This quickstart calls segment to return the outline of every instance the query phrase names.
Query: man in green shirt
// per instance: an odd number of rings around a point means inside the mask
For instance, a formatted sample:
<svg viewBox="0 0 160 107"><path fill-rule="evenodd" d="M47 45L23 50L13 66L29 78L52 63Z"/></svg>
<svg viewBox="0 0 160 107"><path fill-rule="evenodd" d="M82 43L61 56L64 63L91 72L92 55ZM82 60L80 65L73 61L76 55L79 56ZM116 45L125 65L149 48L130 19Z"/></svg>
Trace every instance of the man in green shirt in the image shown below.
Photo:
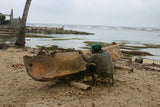
<svg viewBox="0 0 160 107"><path fill-rule="evenodd" d="M91 46L91 51L93 55L88 58L87 58L81 50L79 50L79 52L82 56L84 60L88 63L86 66L87 70L88 70L90 75L91 75L93 82L93 86L95 83L95 78L93 73L96 73L103 78L107 78L108 82L108 89L110 85L110 79L112 79L112 86L114 83L113 75L114 73L114 69L113 64L112 57L108 50L102 50L101 47L100 43L95 42L95 44L94 42Z"/></svg>

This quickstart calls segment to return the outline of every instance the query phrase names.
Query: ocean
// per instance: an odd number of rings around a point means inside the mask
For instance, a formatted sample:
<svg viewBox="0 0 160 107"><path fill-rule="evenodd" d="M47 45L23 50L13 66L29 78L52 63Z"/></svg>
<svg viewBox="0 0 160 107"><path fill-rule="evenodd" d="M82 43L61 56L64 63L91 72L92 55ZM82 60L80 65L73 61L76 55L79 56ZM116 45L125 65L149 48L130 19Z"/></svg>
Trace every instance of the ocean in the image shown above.
<svg viewBox="0 0 160 107"><path fill-rule="evenodd" d="M119 44L123 44L131 48L136 47L141 47L141 51L142 50L146 52L149 52L155 56L146 56L145 58L160 60L160 48L144 48L146 47L145 44L147 44L160 45L160 29L156 28L145 28L141 27L141 28L134 27L130 27L112 26L101 26L81 25L72 25L52 24L37 24L39 23L34 24L28 23L27 26L32 26L51 27L62 27L66 30L71 30L82 31L92 33L94 33L94 35L84 35L64 34L50 34L48 35L44 34L47 36L51 36L57 39L55 40L52 38L31 38L27 37L26 40L26 46L33 47L31 48L35 48L38 46L47 46L56 45L62 48L67 48L82 49L89 48L89 47L86 42L86 41L101 42L105 43L110 44L113 42L115 42Z"/></svg>
<svg viewBox="0 0 160 107"><path fill-rule="evenodd" d="M48 35L46 36L51 36L64 40L54 40L46 38L45 39L37 38L33 39L29 38L25 38L29 40L26 43L26 45L32 47L36 47L36 45L44 45L48 46L53 45L57 45L63 48L72 48L79 49L80 47L84 47L87 45L83 42L86 41L92 41L99 42L112 43L113 41L119 43L124 43L122 42L128 43L128 45L136 45L151 44L160 45L160 29L144 28L118 27L100 26L81 25L65 25L47 24L28 24L28 26L33 26L52 27L64 27L65 30L70 30L83 31L91 33L95 33L95 35L82 35L64 34L54 34Z"/></svg>

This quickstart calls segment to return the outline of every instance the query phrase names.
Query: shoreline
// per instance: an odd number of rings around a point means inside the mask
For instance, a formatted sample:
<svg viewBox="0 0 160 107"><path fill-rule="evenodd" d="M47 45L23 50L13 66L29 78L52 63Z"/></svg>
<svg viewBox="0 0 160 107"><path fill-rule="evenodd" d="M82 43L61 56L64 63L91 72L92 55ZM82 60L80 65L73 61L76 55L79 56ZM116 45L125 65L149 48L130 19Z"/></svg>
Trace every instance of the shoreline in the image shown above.
<svg viewBox="0 0 160 107"><path fill-rule="evenodd" d="M120 45L120 49L124 56L127 57L141 57L145 59L148 59L160 61L160 56L158 52L159 51L160 53L160 45L146 44L145 43L146 47L141 48L143 47L133 46L126 46L123 44L118 44ZM0 42L0 51L2 47L3 48L4 45L4 48L13 47L14 47L14 42L10 42L4 43L6 42ZM64 50L77 50L74 48L64 48L60 47L57 45L50 45L52 46L48 46L45 48L52 49L53 47L57 47L57 49ZM86 47L81 47L83 51L83 49L87 50L85 49L89 50L90 48L89 49L90 45L94 42L88 41L90 42L86 41L87 42L83 42L87 44ZM25 47L28 48L37 50L41 47L44 47L42 46L38 46L38 44L36 48L34 48L27 46ZM104 43L100 42L103 48L104 47L111 45L112 44ZM61 39L55 39L57 38L53 39L54 40L63 40ZM51 37L47 37L45 38L49 38ZM130 47L132 48L127 48ZM132 50L129 50L130 49Z"/></svg>
<svg viewBox="0 0 160 107"><path fill-rule="evenodd" d="M33 33L44 34L68 34L83 35L94 35L94 33L83 32L81 31L69 30L65 30L62 26L61 28L51 27L39 27L31 26L27 26L26 29L26 33L31 33L35 34Z"/></svg>

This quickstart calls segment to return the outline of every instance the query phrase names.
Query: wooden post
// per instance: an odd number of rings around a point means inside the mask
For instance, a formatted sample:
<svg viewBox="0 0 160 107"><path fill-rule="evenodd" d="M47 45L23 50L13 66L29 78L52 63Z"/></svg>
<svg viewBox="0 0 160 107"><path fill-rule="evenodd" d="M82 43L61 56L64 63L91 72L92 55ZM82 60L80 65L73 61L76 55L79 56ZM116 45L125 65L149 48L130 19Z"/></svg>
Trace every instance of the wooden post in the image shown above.
<svg viewBox="0 0 160 107"><path fill-rule="evenodd" d="M10 20L10 25L13 25L13 9L11 9Z"/></svg>

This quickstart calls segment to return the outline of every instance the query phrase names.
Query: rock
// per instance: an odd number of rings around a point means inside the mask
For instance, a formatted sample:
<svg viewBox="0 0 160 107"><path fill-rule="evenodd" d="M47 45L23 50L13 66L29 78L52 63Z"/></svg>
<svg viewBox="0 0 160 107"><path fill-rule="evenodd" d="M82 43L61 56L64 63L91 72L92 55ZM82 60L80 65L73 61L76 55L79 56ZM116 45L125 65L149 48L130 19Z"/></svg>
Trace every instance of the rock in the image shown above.
<svg viewBox="0 0 160 107"><path fill-rule="evenodd" d="M0 49L3 50L8 49L9 45L5 43L1 43L0 45Z"/></svg>
<svg viewBox="0 0 160 107"><path fill-rule="evenodd" d="M143 61L143 58L139 57L137 57L136 59L135 57L135 62L141 63L142 65Z"/></svg>

